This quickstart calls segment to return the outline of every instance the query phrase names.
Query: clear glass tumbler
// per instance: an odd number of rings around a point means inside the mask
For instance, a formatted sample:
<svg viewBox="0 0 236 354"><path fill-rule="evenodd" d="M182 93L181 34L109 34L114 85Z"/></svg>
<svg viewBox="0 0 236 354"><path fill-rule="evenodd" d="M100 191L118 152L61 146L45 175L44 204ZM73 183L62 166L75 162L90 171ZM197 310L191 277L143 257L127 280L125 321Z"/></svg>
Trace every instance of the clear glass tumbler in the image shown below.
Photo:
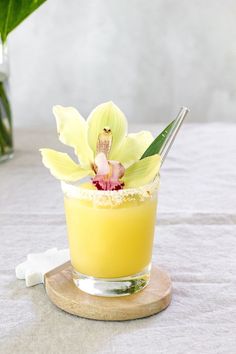
<svg viewBox="0 0 236 354"><path fill-rule="evenodd" d="M148 285L150 275L153 243L157 202L158 180L150 184L139 188L116 191L102 191L90 189L62 182L69 244L74 283L81 290L92 295L103 296L122 296L136 293Z"/></svg>

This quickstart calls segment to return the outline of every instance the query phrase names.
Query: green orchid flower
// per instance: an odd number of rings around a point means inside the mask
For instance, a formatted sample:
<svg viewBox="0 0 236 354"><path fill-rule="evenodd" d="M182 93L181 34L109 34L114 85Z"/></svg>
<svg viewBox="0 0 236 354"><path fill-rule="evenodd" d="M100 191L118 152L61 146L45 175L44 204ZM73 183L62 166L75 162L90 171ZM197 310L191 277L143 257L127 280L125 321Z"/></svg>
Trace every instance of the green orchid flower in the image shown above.
<svg viewBox="0 0 236 354"><path fill-rule="evenodd" d="M158 173L161 163L161 157L157 154L140 159L143 154L153 141L153 138L150 132L144 131L134 134L127 134L127 121L125 116L121 110L112 102L107 102L96 107L91 113L86 121L75 108L71 107L54 106L53 110L56 120L59 139L62 143L67 145L73 148L78 161L76 162L70 158L68 154L45 148L40 149L42 156L44 165L49 168L52 175L61 181L70 182L76 182L90 175L92 183L98 188L96 189L109 190L117 190L123 188L135 188L151 182Z"/></svg>

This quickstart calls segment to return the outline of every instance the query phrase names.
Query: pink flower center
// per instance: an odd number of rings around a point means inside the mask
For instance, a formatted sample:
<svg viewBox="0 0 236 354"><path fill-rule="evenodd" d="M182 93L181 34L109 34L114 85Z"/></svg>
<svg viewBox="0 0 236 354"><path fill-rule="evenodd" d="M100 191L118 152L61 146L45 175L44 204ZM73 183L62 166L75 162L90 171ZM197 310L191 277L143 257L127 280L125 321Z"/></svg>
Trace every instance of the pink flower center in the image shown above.
<svg viewBox="0 0 236 354"><path fill-rule="evenodd" d="M124 166L118 161L108 160L108 158L112 143L112 133L109 127L105 127L98 137L97 148L97 154L95 158L95 163L94 168L96 175L92 180L93 184L95 185L98 190L119 190L124 187L124 183L120 179L124 176L125 170Z"/></svg>
<svg viewBox="0 0 236 354"><path fill-rule="evenodd" d="M125 171L125 169L121 163L117 161L109 160L108 160L103 152L100 153L96 155L95 162L96 175L92 180L93 184L95 185L97 189L102 190L119 190L123 188L124 184L125 183L120 180L123 176Z"/></svg>

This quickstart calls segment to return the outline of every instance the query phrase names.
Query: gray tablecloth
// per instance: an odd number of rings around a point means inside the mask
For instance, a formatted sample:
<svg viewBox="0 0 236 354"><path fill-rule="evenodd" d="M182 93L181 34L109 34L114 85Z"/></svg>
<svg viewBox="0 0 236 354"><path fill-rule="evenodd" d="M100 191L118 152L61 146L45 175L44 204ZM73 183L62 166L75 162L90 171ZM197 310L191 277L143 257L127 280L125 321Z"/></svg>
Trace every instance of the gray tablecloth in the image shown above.
<svg viewBox="0 0 236 354"><path fill-rule="evenodd" d="M23 281L16 280L14 272L15 265L24 260L26 255L31 252L39 252L55 246L62 248L67 247L66 232L62 196L59 185L43 166L37 148L42 147L64 148L56 140L56 132L16 130L16 152L13 160L0 165L0 233L1 237L0 278L1 314L0 329L0 353L18 353L22 354L41 353L73 353L90 354L95 353L138 354L167 353L236 354L236 167L236 125L210 124L207 125L185 125L182 130L162 169L159 207L154 252L154 262L169 271L172 277L174 290L172 305L160 314L144 319L125 322L99 322L75 317L61 311L51 304L42 285L26 289ZM159 126L152 126L153 132L161 130Z"/></svg>

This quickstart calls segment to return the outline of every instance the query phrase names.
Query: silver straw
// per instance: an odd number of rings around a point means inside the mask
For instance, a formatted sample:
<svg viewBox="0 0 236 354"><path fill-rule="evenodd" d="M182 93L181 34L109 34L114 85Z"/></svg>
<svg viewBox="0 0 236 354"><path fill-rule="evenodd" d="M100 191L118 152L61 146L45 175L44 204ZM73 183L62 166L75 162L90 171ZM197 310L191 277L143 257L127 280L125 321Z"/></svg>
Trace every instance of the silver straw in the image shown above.
<svg viewBox="0 0 236 354"><path fill-rule="evenodd" d="M162 147L159 153L162 158L162 163L163 163L172 145L181 126L185 118L189 111L189 109L185 107L181 107L181 108L175 120L175 122L168 137Z"/></svg>

